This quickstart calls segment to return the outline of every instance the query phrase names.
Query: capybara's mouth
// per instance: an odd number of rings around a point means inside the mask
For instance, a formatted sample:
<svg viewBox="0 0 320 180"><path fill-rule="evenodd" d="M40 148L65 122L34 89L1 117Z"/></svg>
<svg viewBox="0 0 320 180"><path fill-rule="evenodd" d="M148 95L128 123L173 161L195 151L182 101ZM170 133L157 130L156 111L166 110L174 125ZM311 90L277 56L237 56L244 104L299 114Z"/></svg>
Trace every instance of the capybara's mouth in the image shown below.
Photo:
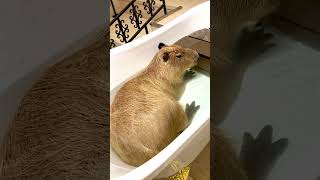
<svg viewBox="0 0 320 180"><path fill-rule="evenodd" d="M192 64L191 64L190 68L194 68L197 64L198 60L196 58Z"/></svg>
<svg viewBox="0 0 320 180"><path fill-rule="evenodd" d="M196 55L195 59L198 60L200 56L199 53L196 53Z"/></svg>
<svg viewBox="0 0 320 180"><path fill-rule="evenodd" d="M199 53L196 53L195 56L194 61L194 65L196 65L200 57Z"/></svg>
<svg viewBox="0 0 320 180"><path fill-rule="evenodd" d="M194 62L193 66L196 66L198 62L199 58L197 59L195 59Z"/></svg>

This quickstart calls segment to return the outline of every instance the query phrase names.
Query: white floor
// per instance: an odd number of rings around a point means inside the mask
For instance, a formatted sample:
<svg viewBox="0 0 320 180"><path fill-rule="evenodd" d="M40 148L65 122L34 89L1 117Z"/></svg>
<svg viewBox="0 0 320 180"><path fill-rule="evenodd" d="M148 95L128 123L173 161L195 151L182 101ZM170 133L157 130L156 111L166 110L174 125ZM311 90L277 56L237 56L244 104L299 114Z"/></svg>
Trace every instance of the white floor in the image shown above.
<svg viewBox="0 0 320 180"><path fill-rule="evenodd" d="M320 52L310 48L277 32L274 41L278 45L260 57L264 61L253 66L248 70L244 79L240 95L222 126L234 140L239 149L244 131L248 131L256 135L267 124L271 124L274 129L274 138L278 139L286 136L289 140L289 145L287 150L277 162L268 179L271 180L282 180L286 179L295 180L313 180L320 175L320 143L319 139L320 135L320 111L319 107L320 101Z"/></svg>

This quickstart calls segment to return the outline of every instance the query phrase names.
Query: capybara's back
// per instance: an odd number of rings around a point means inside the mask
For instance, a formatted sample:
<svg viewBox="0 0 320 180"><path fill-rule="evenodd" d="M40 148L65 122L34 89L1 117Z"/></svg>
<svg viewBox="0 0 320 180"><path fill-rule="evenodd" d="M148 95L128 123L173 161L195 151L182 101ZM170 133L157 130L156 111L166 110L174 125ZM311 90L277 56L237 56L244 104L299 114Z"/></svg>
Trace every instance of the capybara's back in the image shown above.
<svg viewBox="0 0 320 180"><path fill-rule="evenodd" d="M20 180L25 179L33 180L38 179L104 179L107 177L108 157L106 153L108 148L107 141L107 110L109 98L107 79L106 47L104 39L102 39L49 68L41 78L34 83L32 87L23 98L18 109L14 119L11 122L1 148L0 157L0 179Z"/></svg>

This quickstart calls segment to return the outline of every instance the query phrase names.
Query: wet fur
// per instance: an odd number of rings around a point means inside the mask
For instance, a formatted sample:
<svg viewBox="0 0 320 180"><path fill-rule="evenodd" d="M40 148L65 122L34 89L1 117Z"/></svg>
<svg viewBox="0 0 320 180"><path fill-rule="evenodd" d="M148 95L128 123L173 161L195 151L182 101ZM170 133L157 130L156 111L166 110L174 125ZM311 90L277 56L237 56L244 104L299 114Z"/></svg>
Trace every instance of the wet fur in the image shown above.
<svg viewBox="0 0 320 180"><path fill-rule="evenodd" d="M122 160L131 165L138 166L147 161L157 154L178 136L177 135L188 125L188 118L183 108L177 101L183 90L183 75L187 69L195 65L198 55L195 51L174 45L164 47L158 52L150 63L143 72L123 85L117 93L111 108L111 118L110 137L111 145L115 152L119 155ZM169 60L164 60L165 52L169 54ZM176 57L177 54L181 54L184 56L180 59Z"/></svg>

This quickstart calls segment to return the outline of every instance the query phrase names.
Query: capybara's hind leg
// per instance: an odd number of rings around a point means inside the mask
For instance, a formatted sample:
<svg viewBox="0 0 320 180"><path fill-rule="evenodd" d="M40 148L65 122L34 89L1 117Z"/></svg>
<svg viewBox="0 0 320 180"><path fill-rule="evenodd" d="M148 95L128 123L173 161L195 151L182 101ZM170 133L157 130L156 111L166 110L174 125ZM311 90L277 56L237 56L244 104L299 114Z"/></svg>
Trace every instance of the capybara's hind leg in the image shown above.
<svg viewBox="0 0 320 180"><path fill-rule="evenodd" d="M193 117L198 110L200 109L200 105L197 105L196 107L195 102L194 100L191 104L186 104L185 111L186 114L189 121L190 122Z"/></svg>

